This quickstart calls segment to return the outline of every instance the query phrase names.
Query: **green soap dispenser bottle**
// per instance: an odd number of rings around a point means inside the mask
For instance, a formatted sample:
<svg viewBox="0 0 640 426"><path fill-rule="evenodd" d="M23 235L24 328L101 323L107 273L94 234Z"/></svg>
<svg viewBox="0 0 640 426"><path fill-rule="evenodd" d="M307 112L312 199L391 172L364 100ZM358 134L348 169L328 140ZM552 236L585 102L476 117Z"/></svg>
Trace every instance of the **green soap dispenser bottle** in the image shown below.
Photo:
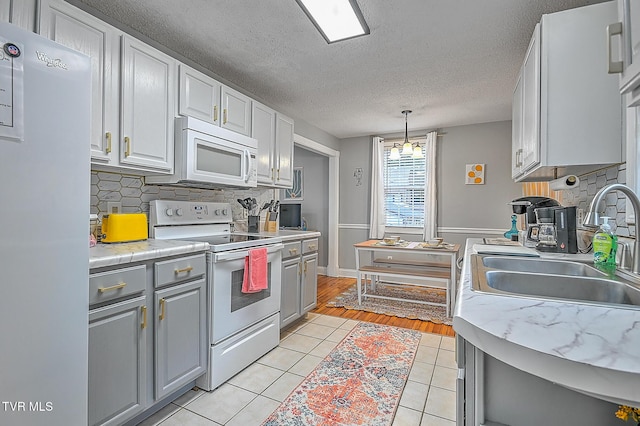
<svg viewBox="0 0 640 426"><path fill-rule="evenodd" d="M599 229L593 237L594 265L606 269L615 269L616 265L617 237L611 230L609 223L608 224L609 217L602 217L603 223Z"/></svg>

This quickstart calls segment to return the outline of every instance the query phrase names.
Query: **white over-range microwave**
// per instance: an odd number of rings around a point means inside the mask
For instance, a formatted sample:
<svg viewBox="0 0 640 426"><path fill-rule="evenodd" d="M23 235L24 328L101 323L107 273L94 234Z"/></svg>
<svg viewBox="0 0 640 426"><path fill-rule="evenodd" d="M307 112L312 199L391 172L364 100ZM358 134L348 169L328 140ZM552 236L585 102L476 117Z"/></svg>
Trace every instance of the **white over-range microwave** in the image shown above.
<svg viewBox="0 0 640 426"><path fill-rule="evenodd" d="M257 140L234 132L192 117L178 117L175 124L175 166L173 175L146 176L145 182L151 184L162 184L204 188L214 188L220 186L244 188L257 187L256 157L257 151Z"/></svg>

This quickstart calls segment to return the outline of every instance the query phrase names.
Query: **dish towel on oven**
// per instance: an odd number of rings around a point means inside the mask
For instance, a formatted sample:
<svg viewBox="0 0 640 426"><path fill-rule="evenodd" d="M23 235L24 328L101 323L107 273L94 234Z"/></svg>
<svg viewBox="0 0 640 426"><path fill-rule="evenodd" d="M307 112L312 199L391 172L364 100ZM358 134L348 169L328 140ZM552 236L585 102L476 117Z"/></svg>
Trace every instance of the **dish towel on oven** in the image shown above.
<svg viewBox="0 0 640 426"><path fill-rule="evenodd" d="M250 248L248 256L245 257L245 264L242 288L242 293L253 293L268 289L268 278L267 247L251 249Z"/></svg>

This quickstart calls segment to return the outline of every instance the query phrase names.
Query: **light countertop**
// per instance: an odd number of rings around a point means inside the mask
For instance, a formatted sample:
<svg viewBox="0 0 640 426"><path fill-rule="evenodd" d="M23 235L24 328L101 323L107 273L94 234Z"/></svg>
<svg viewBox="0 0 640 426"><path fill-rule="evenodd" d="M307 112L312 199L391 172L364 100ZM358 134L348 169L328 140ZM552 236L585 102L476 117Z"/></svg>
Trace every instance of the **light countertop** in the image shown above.
<svg viewBox="0 0 640 426"><path fill-rule="evenodd" d="M466 340L486 353L521 370L577 391L620 404L640 406L640 310L580 303L508 296L471 291L471 267L470 256L473 252L473 244L482 243L482 239L468 239L453 320L453 329ZM544 257L585 260L585 255L540 254Z"/></svg>
<svg viewBox="0 0 640 426"><path fill-rule="evenodd" d="M164 257L205 251L209 248L209 244L205 242L148 239L144 241L125 243L104 244L100 243L90 249L89 254L89 269L118 265Z"/></svg>

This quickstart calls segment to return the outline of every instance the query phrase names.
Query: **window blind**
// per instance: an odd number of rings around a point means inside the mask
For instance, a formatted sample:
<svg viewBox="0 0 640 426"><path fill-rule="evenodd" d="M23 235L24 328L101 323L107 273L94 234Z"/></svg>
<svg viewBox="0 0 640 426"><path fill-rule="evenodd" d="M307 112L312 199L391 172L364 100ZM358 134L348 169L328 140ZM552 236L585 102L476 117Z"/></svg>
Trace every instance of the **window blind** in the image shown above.
<svg viewBox="0 0 640 426"><path fill-rule="evenodd" d="M398 159L389 159L390 149L385 149L383 173L386 226L409 227L424 227L426 164L426 158L413 159L410 155L405 155Z"/></svg>

